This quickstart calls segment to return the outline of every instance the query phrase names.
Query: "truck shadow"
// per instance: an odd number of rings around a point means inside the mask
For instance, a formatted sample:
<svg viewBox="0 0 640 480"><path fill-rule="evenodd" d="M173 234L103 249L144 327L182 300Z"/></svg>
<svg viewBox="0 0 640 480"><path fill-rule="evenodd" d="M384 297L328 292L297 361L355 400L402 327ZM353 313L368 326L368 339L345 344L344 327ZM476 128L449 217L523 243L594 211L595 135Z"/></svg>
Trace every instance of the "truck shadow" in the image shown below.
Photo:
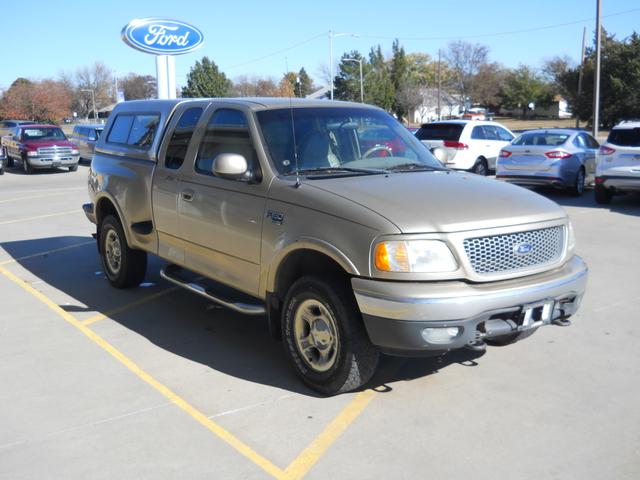
<svg viewBox="0 0 640 480"><path fill-rule="evenodd" d="M28 272L20 272L13 263L4 267L14 271L28 282L42 280L46 285L37 282L37 288L80 321L97 320L89 327L125 354L132 357L144 367L146 362L139 349L139 340L143 338L166 351L206 366L225 375L286 390L307 396L318 397L316 393L305 387L288 364L281 343L270 339L265 318L242 315L216 305L196 295L173 286L159 277L159 271L165 262L150 255L146 281L140 287L128 290L113 289L104 276L95 244L90 237L64 236L0 243L15 262ZM379 370L368 387L381 391L389 389L388 385L398 381L420 378L437 372L451 363L469 363L479 355L464 351L441 357L418 359L404 359L382 356ZM122 328L138 335L122 335ZM43 255L38 253L52 250L57 252ZM151 362L168 361L154 358Z"/></svg>

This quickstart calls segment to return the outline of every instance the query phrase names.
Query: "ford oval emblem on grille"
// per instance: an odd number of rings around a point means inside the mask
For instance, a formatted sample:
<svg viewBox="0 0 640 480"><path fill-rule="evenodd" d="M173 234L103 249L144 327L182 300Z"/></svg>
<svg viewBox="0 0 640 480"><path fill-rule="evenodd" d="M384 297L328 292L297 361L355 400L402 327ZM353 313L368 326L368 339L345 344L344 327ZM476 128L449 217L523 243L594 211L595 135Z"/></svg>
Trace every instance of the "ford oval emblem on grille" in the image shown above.
<svg viewBox="0 0 640 480"><path fill-rule="evenodd" d="M516 244L513 248L513 252L517 255L526 255L532 252L533 251L533 247L534 246L529 243L519 243L521 244Z"/></svg>
<svg viewBox="0 0 640 480"><path fill-rule="evenodd" d="M203 45L203 36L201 31L195 27L180 21L160 18L146 18L133 20L122 29L122 40L133 48L148 53L159 55L175 55L188 53Z"/></svg>

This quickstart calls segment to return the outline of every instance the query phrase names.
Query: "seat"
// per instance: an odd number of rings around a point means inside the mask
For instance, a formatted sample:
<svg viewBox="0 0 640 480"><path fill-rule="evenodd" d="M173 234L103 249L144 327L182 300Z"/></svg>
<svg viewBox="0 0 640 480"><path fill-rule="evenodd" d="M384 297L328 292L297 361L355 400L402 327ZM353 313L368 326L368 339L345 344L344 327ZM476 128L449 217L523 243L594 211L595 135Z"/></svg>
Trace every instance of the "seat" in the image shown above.
<svg viewBox="0 0 640 480"><path fill-rule="evenodd" d="M314 130L305 137L300 144L298 153L299 163L299 169L329 168L331 165L329 161L330 140L327 134L317 130Z"/></svg>

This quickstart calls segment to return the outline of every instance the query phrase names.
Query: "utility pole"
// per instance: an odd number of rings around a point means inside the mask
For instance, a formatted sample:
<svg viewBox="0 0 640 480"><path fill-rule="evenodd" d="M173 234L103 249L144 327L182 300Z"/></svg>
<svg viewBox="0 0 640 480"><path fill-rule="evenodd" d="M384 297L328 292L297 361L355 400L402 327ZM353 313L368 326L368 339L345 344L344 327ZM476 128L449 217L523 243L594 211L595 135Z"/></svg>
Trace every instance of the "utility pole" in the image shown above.
<svg viewBox="0 0 640 480"><path fill-rule="evenodd" d="M596 61L595 68L594 91L593 118L593 136L597 141L597 137L599 125L599 107L600 85L600 74L601 52L601 0L596 0L597 4L596 21Z"/></svg>
<svg viewBox="0 0 640 480"><path fill-rule="evenodd" d="M438 121L442 120L441 119L441 51L439 48L438 53L437 76L437 113Z"/></svg>
<svg viewBox="0 0 640 480"><path fill-rule="evenodd" d="M580 70L579 73L578 84L577 99L579 104L581 98L582 92L582 88L584 69L585 54L586 40L586 26L583 29L583 34L581 56ZM579 128L580 121L579 116L576 111L576 128Z"/></svg>

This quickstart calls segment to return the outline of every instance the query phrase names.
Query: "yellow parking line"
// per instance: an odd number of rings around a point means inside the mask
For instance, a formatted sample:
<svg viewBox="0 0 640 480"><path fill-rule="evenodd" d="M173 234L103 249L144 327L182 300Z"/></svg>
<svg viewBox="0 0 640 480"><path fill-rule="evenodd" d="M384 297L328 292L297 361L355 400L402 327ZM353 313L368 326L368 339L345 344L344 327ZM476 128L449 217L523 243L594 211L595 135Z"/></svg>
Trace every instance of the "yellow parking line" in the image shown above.
<svg viewBox="0 0 640 480"><path fill-rule="evenodd" d="M299 479L305 476L314 465L337 439L359 416L373 399L375 394L374 390L367 390L357 394L354 398L340 413L285 470L286 478L290 480Z"/></svg>
<svg viewBox="0 0 640 480"><path fill-rule="evenodd" d="M115 358L129 370L164 396L190 416L244 456L269 474L278 479L288 478L283 470L279 468L267 459L256 452L250 447L220 425L213 421L159 381L143 370L134 362L88 327L84 325L49 298L12 273L0 266L0 273L38 299L70 324L79 330L93 342Z"/></svg>
<svg viewBox="0 0 640 480"><path fill-rule="evenodd" d="M124 305L115 309L103 313L99 313L83 321L79 321L82 325L87 326L91 325L97 322L128 310L163 296L180 288L179 286L175 286L168 288Z"/></svg>
<svg viewBox="0 0 640 480"><path fill-rule="evenodd" d="M72 213L80 213L79 209L72 210L61 212L30 217L0 222L0 225L4 225L17 223L46 218L71 214Z"/></svg>
<svg viewBox="0 0 640 480"><path fill-rule="evenodd" d="M93 241L89 241L58 248L29 255L13 259L5 260L0 262L0 266L18 262L29 259L47 255L79 247L91 244L95 244L95 240L91 240Z"/></svg>

